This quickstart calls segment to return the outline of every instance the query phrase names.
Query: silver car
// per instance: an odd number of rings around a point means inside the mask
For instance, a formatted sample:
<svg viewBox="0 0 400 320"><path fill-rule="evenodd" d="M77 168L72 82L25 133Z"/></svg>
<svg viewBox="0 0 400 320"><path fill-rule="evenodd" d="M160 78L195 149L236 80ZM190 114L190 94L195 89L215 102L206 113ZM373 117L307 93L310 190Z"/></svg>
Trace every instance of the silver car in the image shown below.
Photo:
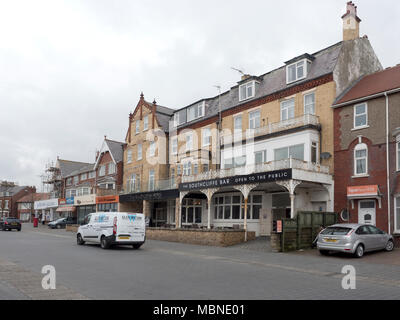
<svg viewBox="0 0 400 320"><path fill-rule="evenodd" d="M354 254L357 258L361 258L364 254L366 252L381 250L392 251L394 247L394 242L393 237L374 226L370 225L356 224L336 224L325 229L318 235L317 248L322 255L327 255L331 251L341 252Z"/></svg>

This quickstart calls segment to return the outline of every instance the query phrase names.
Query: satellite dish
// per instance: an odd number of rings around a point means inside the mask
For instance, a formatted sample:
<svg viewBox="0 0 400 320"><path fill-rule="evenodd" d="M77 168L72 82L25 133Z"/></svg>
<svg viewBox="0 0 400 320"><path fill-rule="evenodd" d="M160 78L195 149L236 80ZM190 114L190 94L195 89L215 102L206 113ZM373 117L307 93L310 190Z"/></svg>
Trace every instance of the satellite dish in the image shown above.
<svg viewBox="0 0 400 320"><path fill-rule="evenodd" d="M349 211L347 209L343 209L340 214L341 219L344 221L348 221L349 219Z"/></svg>

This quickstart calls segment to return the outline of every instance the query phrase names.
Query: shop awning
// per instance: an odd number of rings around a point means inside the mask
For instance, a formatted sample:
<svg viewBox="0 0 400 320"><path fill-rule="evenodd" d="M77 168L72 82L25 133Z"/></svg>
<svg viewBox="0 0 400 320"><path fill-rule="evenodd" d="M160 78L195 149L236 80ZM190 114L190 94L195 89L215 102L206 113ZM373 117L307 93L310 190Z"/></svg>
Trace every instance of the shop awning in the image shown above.
<svg viewBox="0 0 400 320"><path fill-rule="evenodd" d="M379 185L366 185L364 186L351 186L347 188L347 198L352 201L353 205L353 209L354 208L354 204L353 200L360 199L377 199L379 203L379 207L381 208L381 201L382 195L379 189Z"/></svg>
<svg viewBox="0 0 400 320"><path fill-rule="evenodd" d="M76 211L76 207L72 206L65 206L61 207L58 207L56 211L57 212L74 212Z"/></svg>

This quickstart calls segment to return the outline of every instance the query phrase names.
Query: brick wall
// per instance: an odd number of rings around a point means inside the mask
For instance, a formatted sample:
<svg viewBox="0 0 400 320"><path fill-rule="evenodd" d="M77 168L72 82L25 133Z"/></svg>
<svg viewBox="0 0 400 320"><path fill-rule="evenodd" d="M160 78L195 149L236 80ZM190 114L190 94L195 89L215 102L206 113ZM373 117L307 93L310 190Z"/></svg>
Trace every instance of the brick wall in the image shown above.
<svg viewBox="0 0 400 320"><path fill-rule="evenodd" d="M185 243L190 244L224 247L231 246L245 241L245 232L242 230L212 230L214 231L203 230L170 229L169 229L157 228L146 228L146 239ZM255 240L255 232L248 232L248 240Z"/></svg>

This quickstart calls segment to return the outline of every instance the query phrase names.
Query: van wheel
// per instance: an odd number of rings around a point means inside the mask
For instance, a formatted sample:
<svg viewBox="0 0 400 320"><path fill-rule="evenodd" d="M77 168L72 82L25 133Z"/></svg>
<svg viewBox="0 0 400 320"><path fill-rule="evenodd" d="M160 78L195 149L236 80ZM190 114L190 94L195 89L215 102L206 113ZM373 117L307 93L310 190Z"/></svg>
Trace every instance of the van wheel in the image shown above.
<svg viewBox="0 0 400 320"><path fill-rule="evenodd" d="M85 244L85 240L84 242L83 239L80 233L79 235L78 233L77 238L77 244L80 245L84 245Z"/></svg>
<svg viewBox="0 0 400 320"><path fill-rule="evenodd" d="M109 242L104 235L103 237L102 235L100 243L102 249L108 249L110 247L110 243Z"/></svg>
<svg viewBox="0 0 400 320"><path fill-rule="evenodd" d="M137 250L138 249L143 245L141 244L133 244L133 246L132 244L133 248Z"/></svg>
<svg viewBox="0 0 400 320"><path fill-rule="evenodd" d="M354 254L356 258L361 258L364 254L364 246L360 244L361 245L358 245L356 249Z"/></svg>

